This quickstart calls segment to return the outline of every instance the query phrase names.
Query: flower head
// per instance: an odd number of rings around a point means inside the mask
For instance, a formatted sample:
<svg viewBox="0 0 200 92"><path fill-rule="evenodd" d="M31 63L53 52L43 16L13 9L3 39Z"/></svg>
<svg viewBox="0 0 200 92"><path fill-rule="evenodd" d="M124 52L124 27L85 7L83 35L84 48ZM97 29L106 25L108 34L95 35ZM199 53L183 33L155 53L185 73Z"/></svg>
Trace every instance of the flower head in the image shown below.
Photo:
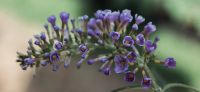
<svg viewBox="0 0 200 92"><path fill-rule="evenodd" d="M73 18L69 18L70 14L66 12L61 12L60 15L61 23L56 24L56 18L53 14L47 18L48 24L43 25L46 30L46 34L42 32L40 35L34 35L34 43L30 39L27 44L29 45L25 54L23 53L17 52L18 58L16 61L18 62L23 70L25 70L29 67L41 67L38 65L45 66L48 64L52 66L52 71L57 71L60 64L63 64L64 68L68 68L71 61L71 57L76 55L80 57L80 60L76 64L77 68L80 68L84 61L89 65L99 62L102 64L99 69L103 74L108 75L112 74L110 73L114 65L114 71L115 73L124 75L124 80L129 82L133 82L135 80L136 74L138 71L144 76L140 84L145 88L149 88L154 80L151 79L151 75L148 70L149 63L154 63L149 61L157 58L153 52L157 49L159 38L160 37L156 37L153 42L149 39L150 34L156 31L156 26L150 22L145 25L142 32L136 30L141 30L139 26L141 23L145 22L145 18L140 15L135 14L135 20L133 21L133 17L130 10L125 9L121 13L120 11L102 10L98 10L95 14L95 16L90 18L86 15L77 18L80 19ZM156 63L162 64L169 68L176 68L176 61L173 57L169 57L162 62L155 60L155 64ZM91 55L94 57L97 56L97 58L90 59ZM129 31L129 25L132 25L131 29ZM52 26L49 28L48 23ZM71 22L67 23L69 19ZM136 43L137 45L133 44Z"/></svg>

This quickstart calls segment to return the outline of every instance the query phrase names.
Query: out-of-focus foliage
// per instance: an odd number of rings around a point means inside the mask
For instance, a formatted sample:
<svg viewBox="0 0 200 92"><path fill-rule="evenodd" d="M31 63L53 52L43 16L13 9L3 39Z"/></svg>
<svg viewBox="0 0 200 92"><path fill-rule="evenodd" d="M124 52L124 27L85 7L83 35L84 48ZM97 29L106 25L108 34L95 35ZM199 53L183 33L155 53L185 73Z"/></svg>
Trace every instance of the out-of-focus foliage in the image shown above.
<svg viewBox="0 0 200 92"><path fill-rule="evenodd" d="M198 31L198 35L200 36L200 0L163 0L163 4L166 9L169 13L171 17L172 19L173 17L173 20L178 22L181 23L189 25L192 25L196 27Z"/></svg>
<svg viewBox="0 0 200 92"><path fill-rule="evenodd" d="M175 57L177 61L177 69L182 69L180 70L176 70L185 73L189 76L190 79L187 80L189 80L191 79L192 84L198 88L200 88L200 82L199 78L200 74L199 72L200 70L199 66L200 62L199 58L200 54L200 43L194 40L189 38L190 37L185 37L182 35L176 35L178 34L174 32L177 31L173 29L168 27L160 27L158 30L162 32L159 32L159 36L161 37L161 41L157 44L159 44L158 47L157 54L162 57L169 56L169 55ZM174 75L170 75L168 76L172 76Z"/></svg>
<svg viewBox="0 0 200 92"><path fill-rule="evenodd" d="M0 0L0 8L8 9L9 10L19 15L19 16L24 18L33 20L37 22L42 22L46 21L46 17L52 14L57 14L61 12L62 11L70 12L72 15L73 16L77 15L80 9L81 9L81 5L79 1L80 0L49 0L51 1L45 0Z"/></svg>

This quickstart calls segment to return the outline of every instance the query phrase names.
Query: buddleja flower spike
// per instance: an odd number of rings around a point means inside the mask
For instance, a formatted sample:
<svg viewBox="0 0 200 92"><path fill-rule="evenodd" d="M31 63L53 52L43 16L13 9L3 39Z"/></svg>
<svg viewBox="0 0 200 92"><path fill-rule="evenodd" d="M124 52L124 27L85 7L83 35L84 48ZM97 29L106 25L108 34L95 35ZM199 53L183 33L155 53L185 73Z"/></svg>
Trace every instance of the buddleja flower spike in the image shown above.
<svg viewBox="0 0 200 92"><path fill-rule="evenodd" d="M149 39L150 35L156 31L156 26L151 22L147 23L141 30L140 24L144 23L145 19L140 15L135 14L135 18L131 15L131 11L126 9L121 12L117 11L105 10L99 10L95 13L95 17L90 18L86 15L83 16L76 19L70 19L70 14L65 12L61 12L60 15L61 25L57 24L57 19L53 14L47 18L48 24L45 24L44 27L46 31L46 34L43 32L40 34L34 36L34 40L30 39L28 42L29 46L26 54L21 53L17 51L18 57L17 62L19 62L23 70L25 70L29 67L44 67L47 65L51 65L53 71L57 71L62 64L65 68L69 67L71 60L71 56L77 55L80 56L80 60L77 63L77 68L80 68L83 63L85 62L89 65L99 62L103 64L99 69L99 71L108 76L112 73L112 68L116 74L124 74L124 80L128 82L134 82L136 79L141 80L141 87L146 88L144 89L152 88L155 90L160 87L155 83L155 79L153 78L147 65L154 62L161 64L169 68L176 68L176 61L174 58L170 57L162 61L155 59L154 51L156 50L159 37L156 37L153 41ZM97 55L97 58L90 58L91 53L100 47L103 49L110 49L109 52ZM142 74L143 78L136 78L135 74ZM132 29L128 30L127 26L132 25ZM39 49L34 48L38 45ZM140 48L143 50L137 50Z"/></svg>

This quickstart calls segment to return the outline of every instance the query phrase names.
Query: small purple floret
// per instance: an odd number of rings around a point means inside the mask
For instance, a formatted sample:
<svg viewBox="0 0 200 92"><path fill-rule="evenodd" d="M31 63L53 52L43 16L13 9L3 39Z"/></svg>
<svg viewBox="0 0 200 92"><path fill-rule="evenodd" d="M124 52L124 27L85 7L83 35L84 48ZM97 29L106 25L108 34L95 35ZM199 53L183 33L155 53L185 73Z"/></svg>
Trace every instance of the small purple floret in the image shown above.
<svg viewBox="0 0 200 92"><path fill-rule="evenodd" d="M125 57L121 55L115 55L114 59L115 65L114 71L117 73L122 73L127 71L128 70L128 66L129 66L127 61Z"/></svg>
<svg viewBox="0 0 200 92"><path fill-rule="evenodd" d="M40 45L40 41L39 40L35 40L34 44L36 45Z"/></svg>
<svg viewBox="0 0 200 92"><path fill-rule="evenodd" d="M156 26L151 23L153 22L149 22L148 24L144 26L144 34L147 35L148 35L156 31Z"/></svg>
<svg viewBox="0 0 200 92"><path fill-rule="evenodd" d="M130 71L126 72L126 73L124 77L124 80L128 82L133 82L135 79L135 73L131 71Z"/></svg>
<svg viewBox="0 0 200 92"><path fill-rule="evenodd" d="M108 76L112 73L111 72L110 67L105 67L107 68L103 69L103 73Z"/></svg>
<svg viewBox="0 0 200 92"><path fill-rule="evenodd" d="M32 64L36 61L32 58L25 58L24 61L28 64Z"/></svg>
<svg viewBox="0 0 200 92"><path fill-rule="evenodd" d="M144 22L146 20L141 16L139 14L139 17L136 13L135 18L136 24L138 24L138 25Z"/></svg>
<svg viewBox="0 0 200 92"><path fill-rule="evenodd" d="M120 37L120 33L119 32L115 32L114 31L110 32L110 37L111 37L113 41L117 41Z"/></svg>
<svg viewBox="0 0 200 92"><path fill-rule="evenodd" d="M89 50L87 46L85 44L81 44L79 47L79 51L82 53L84 53L88 51Z"/></svg>
<svg viewBox="0 0 200 92"><path fill-rule="evenodd" d="M69 13L63 12L60 13L60 18L62 22L62 23L66 24L69 18Z"/></svg>
<svg viewBox="0 0 200 92"><path fill-rule="evenodd" d="M46 36L44 32L43 31L40 35L40 39L45 40L46 38Z"/></svg>
<svg viewBox="0 0 200 92"><path fill-rule="evenodd" d="M129 47L133 45L134 43L134 41L131 36L125 36L123 40L123 45L127 47Z"/></svg>
<svg viewBox="0 0 200 92"><path fill-rule="evenodd" d="M131 63L134 63L136 61L137 57L136 53L132 51L133 52L129 52L126 57L127 61Z"/></svg>
<svg viewBox="0 0 200 92"><path fill-rule="evenodd" d="M141 82L141 84L143 87L144 88L150 88L152 84L152 79L147 77L144 77Z"/></svg>
<svg viewBox="0 0 200 92"><path fill-rule="evenodd" d="M54 51L50 53L49 58L51 62L57 62L61 59L60 58L59 54L55 51Z"/></svg>
<svg viewBox="0 0 200 92"><path fill-rule="evenodd" d="M155 43L154 45L150 40L147 40L145 43L145 48L148 53L151 53L155 51L156 47Z"/></svg>
<svg viewBox="0 0 200 92"><path fill-rule="evenodd" d="M47 19L49 23L53 26L55 26L56 18L54 15L52 15L47 18Z"/></svg>
<svg viewBox="0 0 200 92"><path fill-rule="evenodd" d="M120 15L120 21L123 23L127 23L131 22L133 18L131 14L131 11L126 9L125 10L124 9Z"/></svg>
<svg viewBox="0 0 200 92"><path fill-rule="evenodd" d="M48 62L43 60L39 63L43 66L45 66L49 63Z"/></svg>
<svg viewBox="0 0 200 92"><path fill-rule="evenodd" d="M145 39L143 34L138 34L136 37L136 43L140 46L144 46L145 42Z"/></svg>
<svg viewBox="0 0 200 92"><path fill-rule="evenodd" d="M171 68L175 68L176 66L176 60L174 58L170 57L168 58L166 58L164 63L166 67Z"/></svg>
<svg viewBox="0 0 200 92"><path fill-rule="evenodd" d="M91 59L87 61L87 64L90 65L94 64L95 61L92 59Z"/></svg>
<svg viewBox="0 0 200 92"><path fill-rule="evenodd" d="M55 31L59 31L60 29L60 27L59 26L55 26L53 27Z"/></svg>
<svg viewBox="0 0 200 92"><path fill-rule="evenodd" d="M133 32L134 31L138 30L138 25L137 24L133 24L132 27Z"/></svg>
<svg viewBox="0 0 200 92"><path fill-rule="evenodd" d="M63 48L63 44L60 42L56 42L55 44L55 48L58 50L62 49Z"/></svg>

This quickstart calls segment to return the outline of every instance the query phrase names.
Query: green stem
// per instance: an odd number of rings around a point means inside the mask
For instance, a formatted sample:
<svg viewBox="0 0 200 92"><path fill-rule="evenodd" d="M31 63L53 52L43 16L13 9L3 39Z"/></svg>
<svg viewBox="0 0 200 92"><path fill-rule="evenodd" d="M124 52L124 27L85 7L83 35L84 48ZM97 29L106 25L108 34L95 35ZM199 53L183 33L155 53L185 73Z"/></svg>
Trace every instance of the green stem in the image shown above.
<svg viewBox="0 0 200 92"><path fill-rule="evenodd" d="M160 92L161 89L159 85L156 83L155 78L152 73L148 66L146 65L148 64L144 64L144 68L147 74L150 78L152 78L153 87L155 92Z"/></svg>
<svg viewBox="0 0 200 92"><path fill-rule="evenodd" d="M200 92L200 90L198 90L188 85L179 83L173 83L169 84L165 86L164 87L162 91L160 92L165 92L169 89L175 87L180 87L190 89L194 91L195 92Z"/></svg>

